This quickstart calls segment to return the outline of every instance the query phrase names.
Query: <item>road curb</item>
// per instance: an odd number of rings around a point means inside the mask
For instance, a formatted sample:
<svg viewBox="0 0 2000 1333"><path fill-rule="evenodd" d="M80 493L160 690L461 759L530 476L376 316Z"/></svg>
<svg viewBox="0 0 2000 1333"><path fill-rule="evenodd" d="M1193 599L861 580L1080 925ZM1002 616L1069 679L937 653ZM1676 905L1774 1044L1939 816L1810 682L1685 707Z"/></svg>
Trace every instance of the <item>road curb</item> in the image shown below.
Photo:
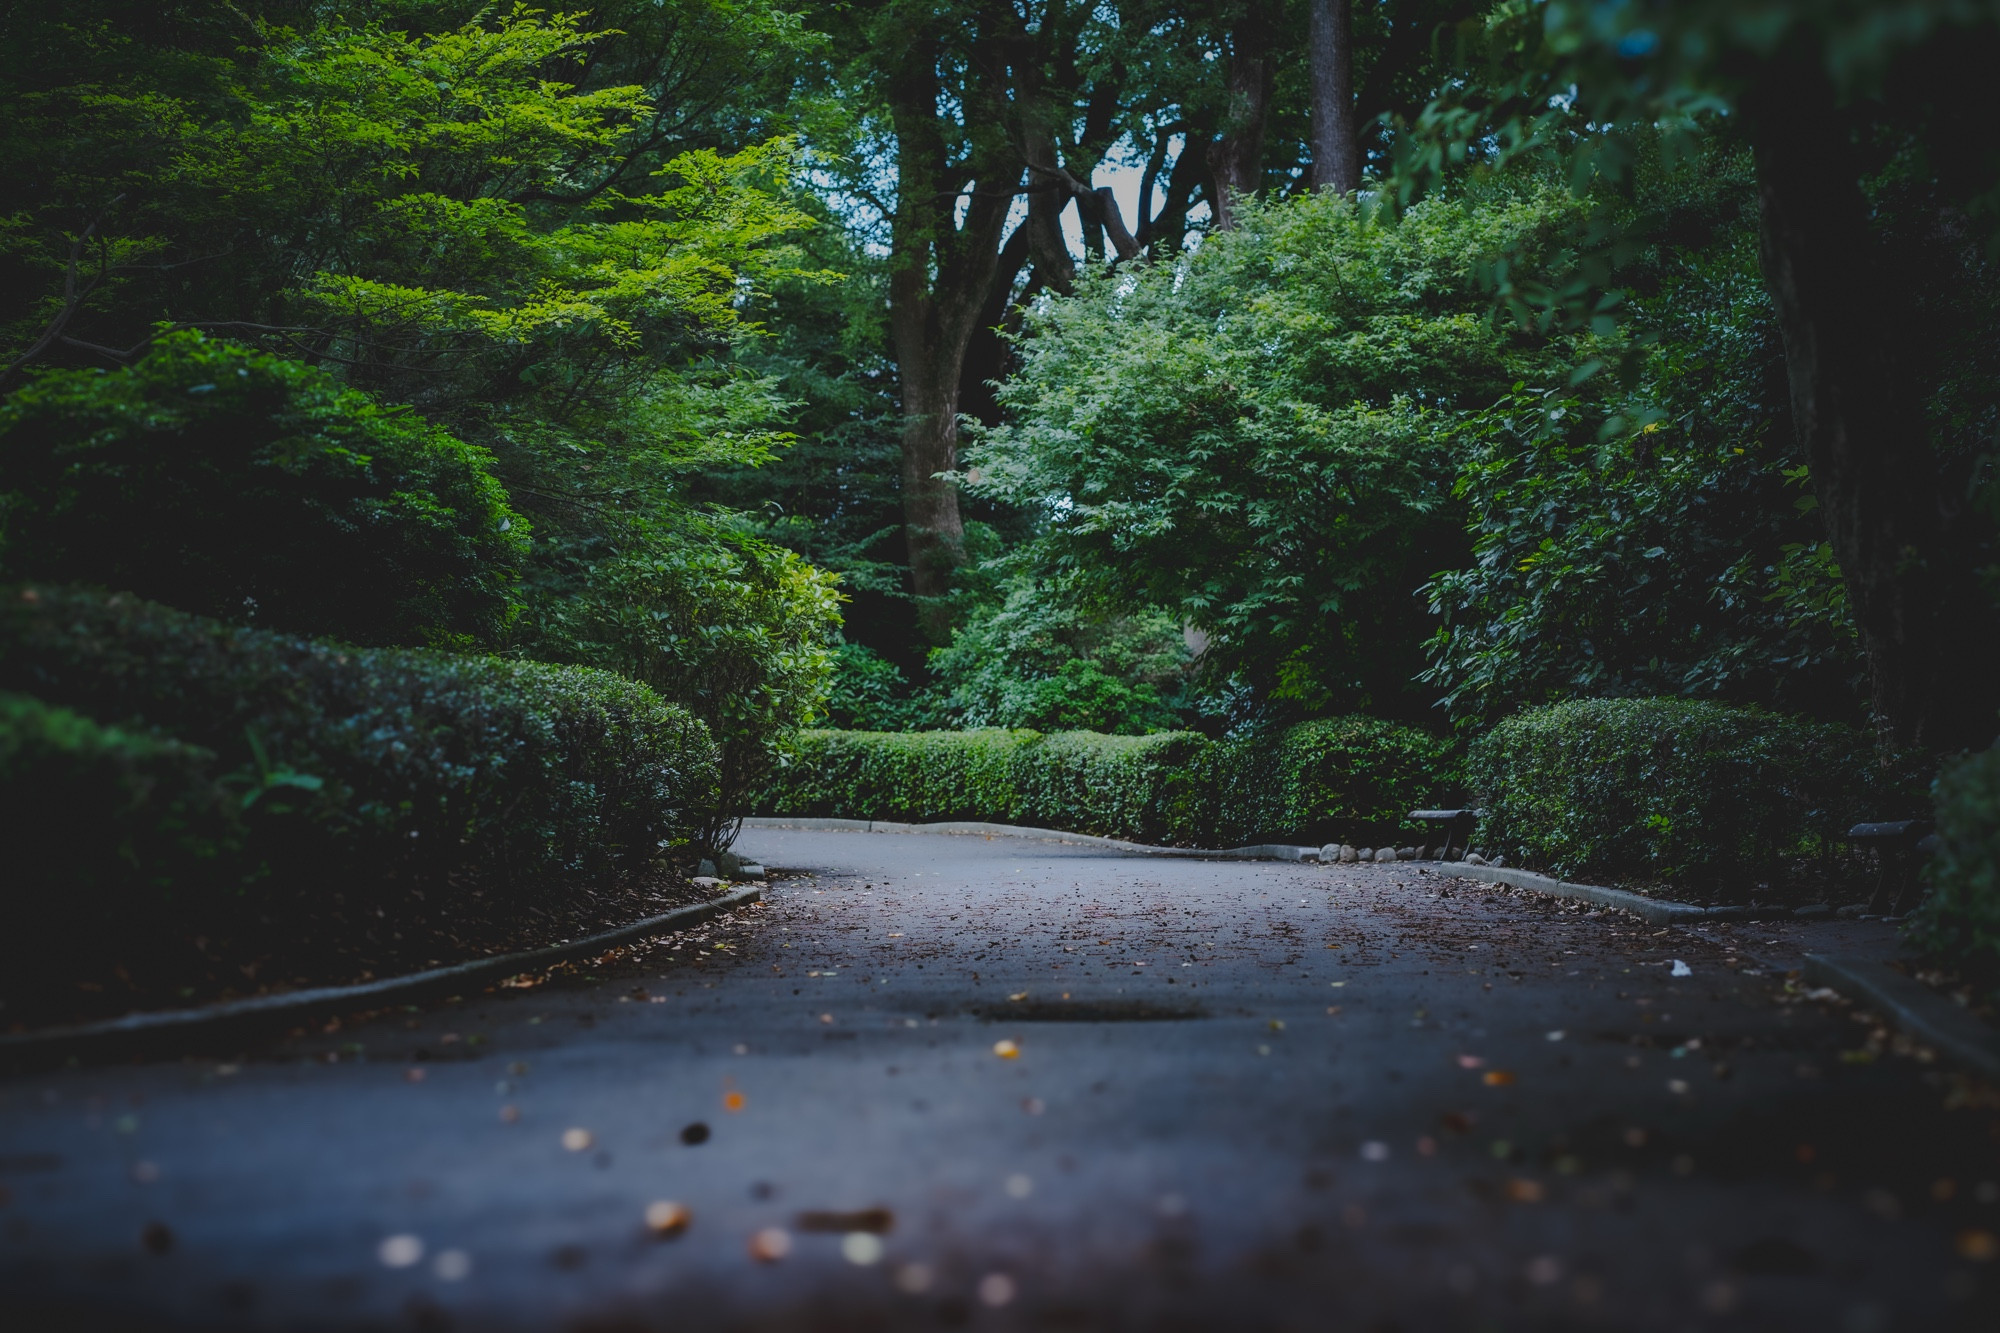
<svg viewBox="0 0 2000 1333"><path fill-rule="evenodd" d="M480 959L403 976L345 986L323 987L225 1002L193 1009L138 1013L111 1020L0 1036L0 1063L15 1065L139 1052L152 1056L238 1041L250 1034L293 1026L299 1022L477 989L515 975L598 954L623 943L699 924L734 908L760 901L763 891L755 886L563 944Z"/></svg>
<svg viewBox="0 0 2000 1333"><path fill-rule="evenodd" d="M1630 912L1651 924L1671 925L1752 919L1755 914L1750 908L1731 906L1709 908L1648 897L1631 891L1567 882L1515 868L1447 863L1447 874L1493 882Z"/></svg>
<svg viewBox="0 0 2000 1333"><path fill-rule="evenodd" d="M915 833L1003 836L1103 847L1138 854L1174 858L1219 860L1262 860L1300 862L1317 856L1317 849L1283 844L1261 844L1221 850L1163 847L1058 830L974 821L948 821L916 823L812 817L746 817L742 822L744 828L797 829L807 831L849 831L910 834Z"/></svg>
<svg viewBox="0 0 2000 1333"><path fill-rule="evenodd" d="M1868 959L1807 954L1802 969L1804 978L1813 984L1839 991L1877 1011L1913 1038L1937 1050L1940 1055L1986 1078L2000 1080L2000 1034L1943 996L1882 962Z"/></svg>
<svg viewBox="0 0 2000 1333"><path fill-rule="evenodd" d="M805 830L967 834L1023 837L1104 847L1139 854L1182 858L1293 861L1317 860L1317 849L1278 844L1263 844L1223 850L1166 848L1056 830L977 822L942 822L922 824L828 818L746 817L744 827L788 828ZM1653 924L1676 924L1751 919L1752 909L1735 906L1710 908L1652 898L1625 890L1570 883L1523 870L1452 862L1424 862L1443 873L1489 881L1632 912Z"/></svg>

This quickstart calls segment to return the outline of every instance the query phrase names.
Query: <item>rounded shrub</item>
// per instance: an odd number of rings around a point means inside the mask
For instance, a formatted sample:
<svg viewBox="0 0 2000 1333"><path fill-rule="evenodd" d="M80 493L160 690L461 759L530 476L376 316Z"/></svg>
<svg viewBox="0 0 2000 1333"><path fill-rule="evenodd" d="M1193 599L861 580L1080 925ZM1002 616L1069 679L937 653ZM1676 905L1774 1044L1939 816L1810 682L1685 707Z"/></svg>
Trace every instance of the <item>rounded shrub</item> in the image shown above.
<svg viewBox="0 0 2000 1333"><path fill-rule="evenodd" d="M1946 965L1957 969L1995 1000L2000 1000L2000 749L1991 749L1965 758L1945 771L1936 785L1935 804L1939 851L1926 870L1931 891L1912 918L1911 929L1913 940Z"/></svg>
<svg viewBox="0 0 2000 1333"><path fill-rule="evenodd" d="M1844 831L1856 822L1910 817L1921 813L1921 787L1911 763L1883 766L1871 737L1864 731L1706 701L1650 698L1582 700L1526 710L1506 718L1470 746L1468 783L1487 811L1479 840L1527 863L1556 873L1654 881L1694 876L1737 888L1782 875L1790 859L1838 849Z"/></svg>
<svg viewBox="0 0 2000 1333"><path fill-rule="evenodd" d="M513 616L515 569L526 550L526 523L510 509L487 453L401 409L386 408L314 367L194 332L163 337L141 362L120 371L68 370L43 374L0 404L0 556L8 577L94 585L125 591L226 621L376 645L460 646L491 642Z"/></svg>
<svg viewBox="0 0 2000 1333"><path fill-rule="evenodd" d="M202 748L236 801L243 825L240 844L217 856L211 877L217 888L265 899L339 890L349 901L398 908L422 894L433 911L456 899L524 902L640 872L690 838L697 815L713 802L716 753L702 722L640 684L597 670L395 649L360 649L222 624L124 596L42 586L0 590L0 689L22 692L125 731L169 735ZM65 892L74 886L68 861L52 856L39 884L9 876L18 893Z"/></svg>
<svg viewBox="0 0 2000 1333"><path fill-rule="evenodd" d="M1297 724L1276 734L1245 736L1218 747L1211 760L1215 766L1219 832L1230 842L1294 841L1318 845L1327 841L1372 842L1395 839L1406 830L1409 811L1453 799L1461 786L1459 755L1450 740L1374 717L1352 715Z"/></svg>

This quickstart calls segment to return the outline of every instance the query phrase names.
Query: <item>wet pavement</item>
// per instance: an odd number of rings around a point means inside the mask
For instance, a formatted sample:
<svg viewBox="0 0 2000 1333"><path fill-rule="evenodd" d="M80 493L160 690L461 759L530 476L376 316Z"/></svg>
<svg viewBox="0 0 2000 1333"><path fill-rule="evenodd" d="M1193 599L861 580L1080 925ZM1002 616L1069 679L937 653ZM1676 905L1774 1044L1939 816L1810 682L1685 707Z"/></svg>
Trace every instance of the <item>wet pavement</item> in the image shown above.
<svg viewBox="0 0 2000 1333"><path fill-rule="evenodd" d="M300 1036L238 1057L77 1069L0 1080L0 1326L10 1330L160 1327L346 1329L1810 1329L1849 1333L2000 1328L2000 1095L1958 1077L1835 1000L1805 995L1780 969L1812 937L1809 926L1689 933L1445 876L1441 867L1158 861L1017 838L753 830L739 848L780 869L761 907L572 977Z"/></svg>

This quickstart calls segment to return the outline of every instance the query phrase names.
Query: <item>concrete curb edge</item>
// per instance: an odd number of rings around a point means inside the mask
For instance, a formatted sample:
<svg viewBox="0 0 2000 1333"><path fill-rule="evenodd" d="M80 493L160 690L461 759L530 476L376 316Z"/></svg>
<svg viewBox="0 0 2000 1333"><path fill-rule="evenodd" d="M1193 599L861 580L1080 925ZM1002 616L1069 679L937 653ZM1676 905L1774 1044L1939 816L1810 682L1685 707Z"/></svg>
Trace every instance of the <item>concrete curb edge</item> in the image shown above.
<svg viewBox="0 0 2000 1333"><path fill-rule="evenodd" d="M1055 830L979 822L943 822L920 824L827 818L745 817L745 828L790 828L803 830L967 834L1021 837L1105 847L1137 854L1190 858L1301 861L1317 850L1280 844L1264 844L1224 850L1165 848ZM1489 881L1632 912L1653 925L1749 919L1753 912L1743 907L1708 908L1649 897L1624 890L1570 883L1514 868L1469 865L1462 862L1424 862L1442 873Z"/></svg>
<svg viewBox="0 0 2000 1333"><path fill-rule="evenodd" d="M103 1021L0 1036L0 1063L106 1052L143 1046L149 1054L159 1054L161 1044L179 1038L205 1042L311 1019L477 989L508 977L599 953L623 943L699 924L734 908L761 901L762 887L750 886L714 899L562 944L474 960L407 975L344 986L321 987L224 1002L192 1009L143 1012Z"/></svg>
<svg viewBox="0 0 2000 1333"><path fill-rule="evenodd" d="M1988 1079L2000 1080L2000 1036L1945 997L1882 962L1868 959L1807 954L1802 971L1806 981L1838 991L1876 1010L1910 1036L1937 1050L1942 1056Z"/></svg>
<svg viewBox="0 0 2000 1333"><path fill-rule="evenodd" d="M1670 925L1751 919L1752 909L1730 906L1710 908L1653 898L1626 890L1566 882L1532 872L1506 867L1480 866L1450 863L1449 874L1488 881L1631 912L1651 924Z"/></svg>

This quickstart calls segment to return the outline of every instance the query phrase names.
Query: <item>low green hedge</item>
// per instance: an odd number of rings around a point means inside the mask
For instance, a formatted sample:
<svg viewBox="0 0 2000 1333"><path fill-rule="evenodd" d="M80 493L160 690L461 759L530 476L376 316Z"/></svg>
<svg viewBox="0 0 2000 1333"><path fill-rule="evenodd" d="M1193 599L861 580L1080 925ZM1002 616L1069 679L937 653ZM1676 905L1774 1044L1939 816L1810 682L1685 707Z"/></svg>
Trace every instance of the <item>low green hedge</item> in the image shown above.
<svg viewBox="0 0 2000 1333"><path fill-rule="evenodd" d="M1373 841L1403 830L1408 809L1450 796L1457 781L1450 745L1421 733L1364 717L1303 724L1269 738L1216 743L1189 731L1138 736L995 730L952 732L809 731L755 804L758 813L918 822L968 820L1017 823L1168 845L1216 847L1259 841Z"/></svg>
<svg viewBox="0 0 2000 1333"><path fill-rule="evenodd" d="M786 761L757 799L760 813L917 822L968 820L1020 823L1109 836L1185 841L1195 817L1186 761L1206 740L1189 733L1129 737L991 729L970 731L890 732L814 731L803 733Z"/></svg>
<svg viewBox="0 0 2000 1333"><path fill-rule="evenodd" d="M1216 824L1224 836L1244 843L1277 834L1302 843L1348 842L1355 843L1419 840L1406 821L1409 810L1454 800L1462 787L1457 750L1449 741L1364 715L1301 723L1271 737L1249 737L1216 746L1210 760L1217 803Z"/></svg>
<svg viewBox="0 0 2000 1333"><path fill-rule="evenodd" d="M1995 1001L2000 1003L2000 749L1990 749L1959 762L1942 775L1936 786L1935 803L1939 851L1925 873L1932 889L1910 923L1913 940L1948 966L1956 968Z"/></svg>
<svg viewBox="0 0 2000 1333"><path fill-rule="evenodd" d="M1910 768L1883 769L1870 736L1860 730L1784 717L1753 708L1677 699L1581 700L1523 711L1504 720L1471 745L1468 756L1468 782L1487 811L1478 839L1490 850L1561 875L1640 880L1707 879L1734 888L1769 880L1802 855L1835 851L1846 828L1861 820L1912 817L1922 812L1922 786Z"/></svg>
<svg viewBox="0 0 2000 1333"><path fill-rule="evenodd" d="M214 753L173 740L102 725L85 716L24 695L0 693L0 787L8 794L0 809L0 835L8 846L9 879L46 884L62 881L88 892L135 880L182 892L211 878L215 865L241 850L243 830L239 799L220 781Z"/></svg>
<svg viewBox="0 0 2000 1333"><path fill-rule="evenodd" d="M185 791L199 769L232 793L241 830L217 841L209 885L225 892L304 892L337 885L348 898L378 901L420 891L434 910L457 895L535 894L637 871L687 840L691 813L712 795L715 749L702 724L642 686L603 671L397 649L364 650L226 625L127 597L26 585L0 592L0 686L90 718L99 730L67 713L21 714L22 755L0 800L16 811L31 802L36 776L65 753L99 786L125 771L132 783L165 764ZM37 882L10 872L8 897L79 887L79 862L56 851L38 861ZM126 889L143 889L161 860L136 854ZM133 818L178 820L177 806L140 803ZM171 839L164 824L144 838Z"/></svg>

